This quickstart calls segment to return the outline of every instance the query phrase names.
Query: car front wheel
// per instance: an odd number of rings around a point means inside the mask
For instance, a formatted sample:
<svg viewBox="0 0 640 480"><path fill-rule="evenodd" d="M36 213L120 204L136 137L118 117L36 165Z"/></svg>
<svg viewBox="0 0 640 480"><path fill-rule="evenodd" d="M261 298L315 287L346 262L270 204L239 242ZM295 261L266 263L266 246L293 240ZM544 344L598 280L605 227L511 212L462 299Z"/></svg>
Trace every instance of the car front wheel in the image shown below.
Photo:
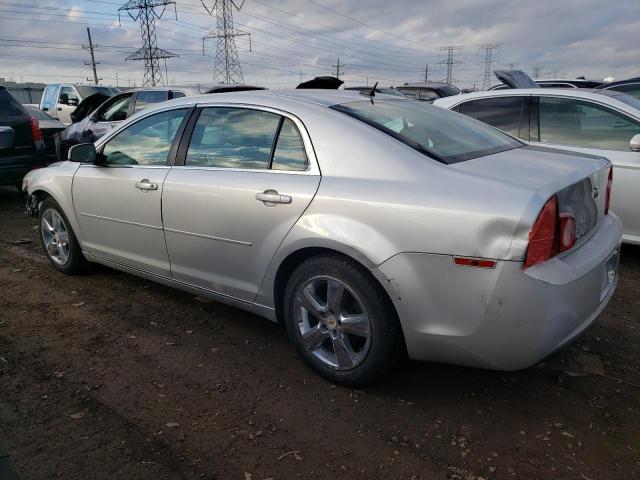
<svg viewBox="0 0 640 480"><path fill-rule="evenodd" d="M73 274L80 272L86 264L86 260L83 255L76 238L67 218L59 205L53 199L47 199L42 202L39 209L38 223L41 243L47 257L54 268L62 273Z"/></svg>
<svg viewBox="0 0 640 480"><path fill-rule="evenodd" d="M323 255L306 260L292 274L285 289L284 302L285 324L289 335L301 356L322 376L334 382L351 386L361 385L373 381L391 368L399 357L402 338L395 311L385 292L365 268L353 261L339 256Z"/></svg>

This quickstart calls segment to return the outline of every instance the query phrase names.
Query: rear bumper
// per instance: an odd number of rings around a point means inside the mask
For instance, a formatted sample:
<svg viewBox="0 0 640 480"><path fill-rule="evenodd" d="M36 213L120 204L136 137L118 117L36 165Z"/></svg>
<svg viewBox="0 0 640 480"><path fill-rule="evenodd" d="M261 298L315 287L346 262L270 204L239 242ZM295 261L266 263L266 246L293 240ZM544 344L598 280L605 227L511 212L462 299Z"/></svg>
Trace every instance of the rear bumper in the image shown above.
<svg viewBox="0 0 640 480"><path fill-rule="evenodd" d="M451 256L407 253L396 255L379 266L374 273L387 281L402 324L409 356L414 359L437 361L492 369L515 370L530 367L571 341L592 323L606 306L616 287L618 254L622 229L621 221L614 215L608 215L596 233L584 244L564 257L556 258L523 271L521 262L499 261L494 269L455 266Z"/></svg>

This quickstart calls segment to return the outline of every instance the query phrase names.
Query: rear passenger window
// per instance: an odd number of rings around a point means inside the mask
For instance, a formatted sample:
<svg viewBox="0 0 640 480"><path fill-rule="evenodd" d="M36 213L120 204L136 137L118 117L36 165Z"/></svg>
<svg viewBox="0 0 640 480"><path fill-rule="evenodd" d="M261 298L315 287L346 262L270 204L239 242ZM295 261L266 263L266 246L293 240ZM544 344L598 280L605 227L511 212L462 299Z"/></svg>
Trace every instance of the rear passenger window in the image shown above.
<svg viewBox="0 0 640 480"><path fill-rule="evenodd" d="M307 169L307 159L302 139L298 130L294 123L290 119L285 118L282 124L274 152L271 168L275 170L287 170L302 171Z"/></svg>
<svg viewBox="0 0 640 480"><path fill-rule="evenodd" d="M474 100L461 104L459 112L493 126L511 135L525 140L529 140L529 128L528 97L500 97Z"/></svg>
<svg viewBox="0 0 640 480"><path fill-rule="evenodd" d="M224 168L255 169L269 169L273 145L281 117L273 113L249 109L217 107L203 109L195 125L186 157L185 165Z"/></svg>

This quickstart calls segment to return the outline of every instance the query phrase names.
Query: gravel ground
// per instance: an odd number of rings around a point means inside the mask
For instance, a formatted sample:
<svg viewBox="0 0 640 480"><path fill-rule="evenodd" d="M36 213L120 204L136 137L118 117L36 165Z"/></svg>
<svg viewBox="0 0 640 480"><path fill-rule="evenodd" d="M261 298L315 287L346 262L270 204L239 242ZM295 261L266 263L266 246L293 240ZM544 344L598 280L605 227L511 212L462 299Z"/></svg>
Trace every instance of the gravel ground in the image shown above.
<svg viewBox="0 0 640 480"><path fill-rule="evenodd" d="M0 435L25 479L172 479L205 478L252 480L304 478L617 479L640 478L640 355L638 351L640 308L640 247L623 247L619 287L604 315L580 339L551 360L526 371L507 373L407 361L380 383L360 390L338 387L321 380L297 358L282 328L256 316L99 266L82 276L66 277L53 271L40 251L33 220L22 214L22 196L14 189L0 189Z"/></svg>

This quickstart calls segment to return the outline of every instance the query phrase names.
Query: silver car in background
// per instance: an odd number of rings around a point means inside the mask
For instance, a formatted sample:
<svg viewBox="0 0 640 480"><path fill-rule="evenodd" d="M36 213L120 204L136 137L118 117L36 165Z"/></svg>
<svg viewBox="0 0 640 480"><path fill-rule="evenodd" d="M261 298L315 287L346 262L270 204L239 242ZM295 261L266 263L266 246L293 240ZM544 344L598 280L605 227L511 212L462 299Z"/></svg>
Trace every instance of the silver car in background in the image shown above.
<svg viewBox="0 0 640 480"><path fill-rule="evenodd" d="M640 245L640 149L640 100L624 93L611 90L561 89L539 89L514 89L471 93L435 100L434 105L459 112L487 123L525 141L538 145L580 152L589 155L604 156L612 162L614 169L615 186L612 192L612 209L622 220L624 229L623 242Z"/></svg>
<svg viewBox="0 0 640 480"><path fill-rule="evenodd" d="M411 358L506 370L527 368L578 336L604 309L616 286L621 221L608 210L611 164L603 158L529 146L475 120L419 102L382 95L371 97L340 91L297 90L230 93L178 99L143 110L93 144L74 145L67 161L30 173L22 186L29 195L27 210L38 218L42 244L53 267L64 273L76 273L89 260L230 304L284 324L297 351L317 372L335 382L357 386L381 376L405 351Z"/></svg>

